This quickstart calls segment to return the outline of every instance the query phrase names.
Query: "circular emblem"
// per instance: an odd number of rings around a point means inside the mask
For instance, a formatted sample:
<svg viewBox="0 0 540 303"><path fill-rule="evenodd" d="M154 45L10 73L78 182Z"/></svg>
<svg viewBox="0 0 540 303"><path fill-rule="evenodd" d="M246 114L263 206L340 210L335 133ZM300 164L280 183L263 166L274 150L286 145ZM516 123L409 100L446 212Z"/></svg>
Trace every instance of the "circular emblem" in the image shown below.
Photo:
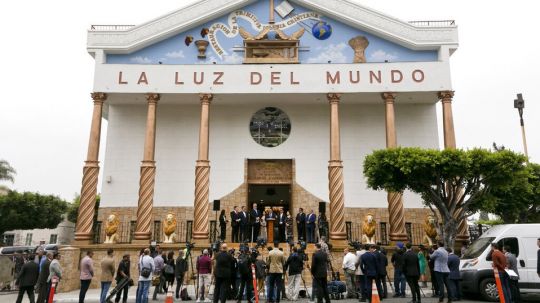
<svg viewBox="0 0 540 303"><path fill-rule="evenodd" d="M250 133L255 142L266 147L277 147L288 139L291 129L291 123L287 114L279 108L273 107L266 107L253 114L250 123Z"/></svg>
<svg viewBox="0 0 540 303"><path fill-rule="evenodd" d="M319 40L324 40L328 39L331 35L332 33L332 29L331 25L324 21L320 21L320 22L315 23L312 28L312 33L315 38Z"/></svg>

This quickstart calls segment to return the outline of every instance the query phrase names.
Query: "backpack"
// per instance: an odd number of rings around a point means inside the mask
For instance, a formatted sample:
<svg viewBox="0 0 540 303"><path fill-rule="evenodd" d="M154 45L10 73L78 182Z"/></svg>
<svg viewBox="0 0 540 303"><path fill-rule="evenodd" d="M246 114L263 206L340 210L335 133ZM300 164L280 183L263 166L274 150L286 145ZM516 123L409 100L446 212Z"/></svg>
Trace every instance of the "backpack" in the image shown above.
<svg viewBox="0 0 540 303"><path fill-rule="evenodd" d="M166 264L165 268L164 266L164 273L168 275L173 275L174 273L174 267L169 264Z"/></svg>
<svg viewBox="0 0 540 303"><path fill-rule="evenodd" d="M238 266L239 272L242 276L249 275L250 273L250 268L249 256L246 254L241 254L238 259Z"/></svg>

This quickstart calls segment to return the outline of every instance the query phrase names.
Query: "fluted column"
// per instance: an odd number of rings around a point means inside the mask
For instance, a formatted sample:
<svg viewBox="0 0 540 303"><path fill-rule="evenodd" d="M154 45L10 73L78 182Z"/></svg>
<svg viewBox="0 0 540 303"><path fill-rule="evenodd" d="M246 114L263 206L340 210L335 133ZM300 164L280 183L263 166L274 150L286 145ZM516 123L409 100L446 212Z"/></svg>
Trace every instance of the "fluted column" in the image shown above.
<svg viewBox="0 0 540 303"><path fill-rule="evenodd" d="M201 108L201 113L199 139L199 148L198 159L196 163L195 174L195 190L193 239L200 241L204 241L209 239L209 223L208 219L209 201L209 176L210 172L209 157L209 106L212 100L213 96L212 94L200 94Z"/></svg>
<svg viewBox="0 0 540 303"><path fill-rule="evenodd" d="M388 192L387 197L389 214L390 232L389 237L391 241L405 241L408 239L405 228L404 210L403 203L402 194L395 192ZM395 93L383 93L382 95L385 105L386 144L387 148L393 148L397 147L397 140L395 124L395 117L394 106L396 95Z"/></svg>
<svg viewBox="0 0 540 303"><path fill-rule="evenodd" d="M93 231L92 229L93 225L94 211L97 191L97 187L99 171L99 163L98 159L100 142L102 112L103 104L108 97L105 93L96 92L91 94L94 104L88 148L87 157L83 170L83 175L79 209L75 237L75 241L82 244L89 243L92 241Z"/></svg>
<svg viewBox="0 0 540 303"><path fill-rule="evenodd" d="M346 234L344 212L344 194L343 171L343 167L340 154L340 136L339 113L339 105L341 94L329 93L327 97L330 104L330 159L328 169L329 167L329 189L330 211L330 240L346 240Z"/></svg>
<svg viewBox="0 0 540 303"><path fill-rule="evenodd" d="M456 149L456 143L453 120L452 107L452 99L454 95L454 91L443 91L438 93L441 100L443 108L443 123L444 141L444 145L445 149ZM460 221L458 228L458 234L456 237L456 241L465 241L469 240L469 234L468 225L466 219ZM458 213L454 214L458 216Z"/></svg>
<svg viewBox="0 0 540 303"><path fill-rule="evenodd" d="M136 230L134 234L135 241L143 243L148 242L151 238L151 232L152 214L156 167L154 158L155 150L156 118L156 110L157 104L160 99L160 94L150 93L146 95L148 106L144 150L143 155L143 159L140 170L140 179Z"/></svg>

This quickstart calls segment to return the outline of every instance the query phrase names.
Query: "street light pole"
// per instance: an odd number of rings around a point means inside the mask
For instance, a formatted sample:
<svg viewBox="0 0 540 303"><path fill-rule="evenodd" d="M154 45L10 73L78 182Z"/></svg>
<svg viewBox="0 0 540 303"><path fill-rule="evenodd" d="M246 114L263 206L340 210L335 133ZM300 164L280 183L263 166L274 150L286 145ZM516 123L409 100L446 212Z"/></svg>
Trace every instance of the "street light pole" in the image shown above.
<svg viewBox="0 0 540 303"><path fill-rule="evenodd" d="M523 110L525 106L524 104L524 100L521 93L517 94L517 99L514 100L514 108L517 108L519 113L520 118L520 122L522 134L522 138L524 147L524 152L526 157L528 158L528 154L526 138L524 125L523 114Z"/></svg>

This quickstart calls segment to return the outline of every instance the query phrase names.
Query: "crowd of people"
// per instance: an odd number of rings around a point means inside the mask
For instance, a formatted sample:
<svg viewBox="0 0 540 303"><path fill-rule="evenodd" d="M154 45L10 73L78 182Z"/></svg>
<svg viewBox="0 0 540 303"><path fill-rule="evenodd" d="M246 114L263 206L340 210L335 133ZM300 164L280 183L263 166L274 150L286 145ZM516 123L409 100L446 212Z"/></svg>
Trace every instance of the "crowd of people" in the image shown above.
<svg viewBox="0 0 540 303"><path fill-rule="evenodd" d="M245 206L234 206L229 215L230 220L227 218L225 210L221 210L219 217L220 237L222 241L226 241L227 225L230 221L231 227L231 243L239 243L247 241L252 242L256 242L259 238L267 239L269 222L267 221L272 220L274 230L273 234L276 240L280 242L290 242L293 238L293 224L296 224L297 235L296 239L310 243L315 243L317 238L316 234L318 226L319 235L323 236L327 234L328 224L324 211L317 216L312 209L308 213L304 213L304 208L299 208L298 212L294 218L289 211L285 211L283 207L269 207L263 211L258 209L257 203L254 203L251 210L248 211Z"/></svg>
<svg viewBox="0 0 540 303"><path fill-rule="evenodd" d="M203 249L192 272L196 275L196 302L215 303L233 299L239 303L243 300L252 303L255 292L266 297L266 303L277 303L284 298L296 302L300 296L302 282L308 297L304 271L307 267L312 282L310 302L331 302L328 287L328 271L336 279L329 248L324 235L315 246L316 251L311 255L311 263L305 251L305 245L289 246L290 252L287 258L276 240L264 259L259 249L241 245L239 250L229 249L225 242L213 250ZM405 244L398 242L390 260L394 270L394 297L406 298L406 282L411 290L412 303L421 303L421 288L427 287L426 276L429 269L432 283L432 295L442 302L446 297L448 302L461 301L459 268L460 258L440 242L429 249L420 246L417 252L409 243ZM180 249L177 253L161 251L158 247L152 251L148 248L141 250L137 259L138 279L136 303L148 302L151 284L155 285L152 299L157 300L157 295L172 291L177 299L188 300L186 285L188 280L190 248ZM346 286L347 298L357 299L361 302L372 302L372 285L375 285L381 301L388 297L387 282L388 257L385 249L379 245L355 243L354 249L345 248L342 265ZM31 303L35 303L34 292L38 294L37 303L48 302L48 296L55 280L62 278L62 269L59 262L60 254L38 252L37 256L29 255L19 272L17 282L19 293L16 303L20 303L26 292ZM109 303L113 295L116 302L127 302L129 288L134 285L130 271L131 265L130 255L125 253L117 267L114 258L114 250L108 249L106 257L100 260L101 272L101 291L100 302ZM499 247L498 243L492 243L490 257L493 261L493 267L498 270L506 303L520 303L518 282L519 276L516 257L509 246ZM79 302L84 303L88 288L95 276L93 254L90 249L80 263L80 283ZM115 291L109 294L113 280L117 281ZM209 289L214 285L213 301L209 297Z"/></svg>

